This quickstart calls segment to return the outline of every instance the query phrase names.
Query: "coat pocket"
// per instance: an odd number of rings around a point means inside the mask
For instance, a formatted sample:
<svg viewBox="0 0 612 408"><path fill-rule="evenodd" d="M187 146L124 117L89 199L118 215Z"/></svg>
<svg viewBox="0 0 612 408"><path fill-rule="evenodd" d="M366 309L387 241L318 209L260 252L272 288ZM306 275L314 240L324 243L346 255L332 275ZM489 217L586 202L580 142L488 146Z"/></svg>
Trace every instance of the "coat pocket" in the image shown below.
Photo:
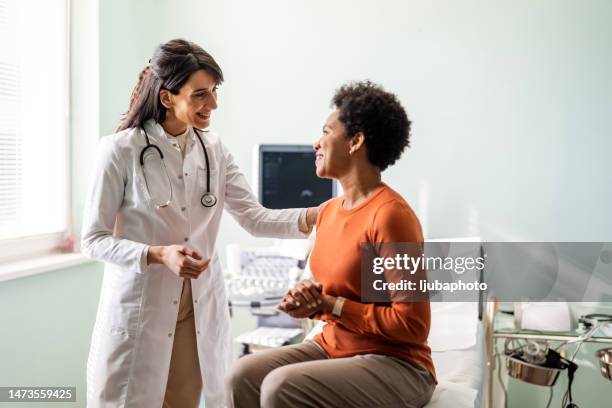
<svg viewBox="0 0 612 408"><path fill-rule="evenodd" d="M140 322L141 311L146 283L148 279L148 274L141 274L124 271L118 271L115 283L112 287L111 295L114 299L110 308L110 332L125 335L130 335L137 332Z"/></svg>

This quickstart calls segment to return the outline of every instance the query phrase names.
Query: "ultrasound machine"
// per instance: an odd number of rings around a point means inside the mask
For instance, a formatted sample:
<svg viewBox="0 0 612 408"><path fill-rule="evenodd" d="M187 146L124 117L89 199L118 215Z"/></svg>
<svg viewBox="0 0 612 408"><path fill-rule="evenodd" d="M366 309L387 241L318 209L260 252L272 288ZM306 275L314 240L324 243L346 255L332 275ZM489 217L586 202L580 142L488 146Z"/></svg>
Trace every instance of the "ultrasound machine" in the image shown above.
<svg viewBox="0 0 612 408"><path fill-rule="evenodd" d="M247 308L257 319L257 329L237 336L235 341L243 346L241 353L245 354L261 348L274 347L290 343L301 337L304 332L301 323L274 309L286 292L302 279L309 277L308 258L314 237L314 233L309 240L278 240L270 247L246 247L235 244L228 245L227 252L228 277L226 283L230 310L237 308ZM253 184L257 197L262 205L270 209L316 207L336 195L336 184L333 180L318 178L315 171L315 153L311 145L275 144L255 145L253 171L254 177Z"/></svg>

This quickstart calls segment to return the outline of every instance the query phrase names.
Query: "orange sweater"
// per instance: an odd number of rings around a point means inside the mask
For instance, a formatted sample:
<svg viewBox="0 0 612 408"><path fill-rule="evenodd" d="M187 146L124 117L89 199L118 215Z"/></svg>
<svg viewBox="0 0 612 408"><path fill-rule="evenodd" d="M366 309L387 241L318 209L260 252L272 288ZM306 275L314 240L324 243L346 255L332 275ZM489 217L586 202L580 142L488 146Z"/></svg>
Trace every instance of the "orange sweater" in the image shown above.
<svg viewBox="0 0 612 408"><path fill-rule="evenodd" d="M323 332L313 339L323 347L331 358L347 357L362 354L378 354L392 356L427 369L435 380L435 372L427 340L430 327L430 302L395 302L383 304L369 304L361 303L360 291L361 277L360 242L423 242L421 226L414 212L400 195L385 184L363 202L349 211L342 208L343 197L332 199L321 208L317 221L317 235L310 262L312 272L316 280L322 284L324 293L346 298L339 319L327 312L313 317L327 321Z"/></svg>

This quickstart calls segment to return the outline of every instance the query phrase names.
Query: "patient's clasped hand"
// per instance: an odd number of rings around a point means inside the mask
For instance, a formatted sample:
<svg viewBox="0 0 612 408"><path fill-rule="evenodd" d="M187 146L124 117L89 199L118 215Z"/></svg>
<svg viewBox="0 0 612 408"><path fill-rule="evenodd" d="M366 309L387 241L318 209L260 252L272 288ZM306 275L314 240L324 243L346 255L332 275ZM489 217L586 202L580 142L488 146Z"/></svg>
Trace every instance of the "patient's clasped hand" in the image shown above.
<svg viewBox="0 0 612 408"><path fill-rule="evenodd" d="M295 318L304 318L309 317L318 312L329 311L333 308L336 298L332 296L322 293L322 285L306 279L298 283L295 288L288 291L277 307L278 310L286 313Z"/></svg>

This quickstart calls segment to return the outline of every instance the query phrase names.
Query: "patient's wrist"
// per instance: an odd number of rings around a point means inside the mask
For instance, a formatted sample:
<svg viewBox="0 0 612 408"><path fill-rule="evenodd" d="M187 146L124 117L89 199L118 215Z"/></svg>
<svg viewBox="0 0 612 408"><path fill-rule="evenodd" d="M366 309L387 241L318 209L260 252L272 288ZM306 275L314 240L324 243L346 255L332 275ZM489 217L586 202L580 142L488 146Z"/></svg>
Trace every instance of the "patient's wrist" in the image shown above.
<svg viewBox="0 0 612 408"><path fill-rule="evenodd" d="M323 312L327 313L331 313L335 304L337 298L334 296L323 294L322 297L322 308Z"/></svg>

